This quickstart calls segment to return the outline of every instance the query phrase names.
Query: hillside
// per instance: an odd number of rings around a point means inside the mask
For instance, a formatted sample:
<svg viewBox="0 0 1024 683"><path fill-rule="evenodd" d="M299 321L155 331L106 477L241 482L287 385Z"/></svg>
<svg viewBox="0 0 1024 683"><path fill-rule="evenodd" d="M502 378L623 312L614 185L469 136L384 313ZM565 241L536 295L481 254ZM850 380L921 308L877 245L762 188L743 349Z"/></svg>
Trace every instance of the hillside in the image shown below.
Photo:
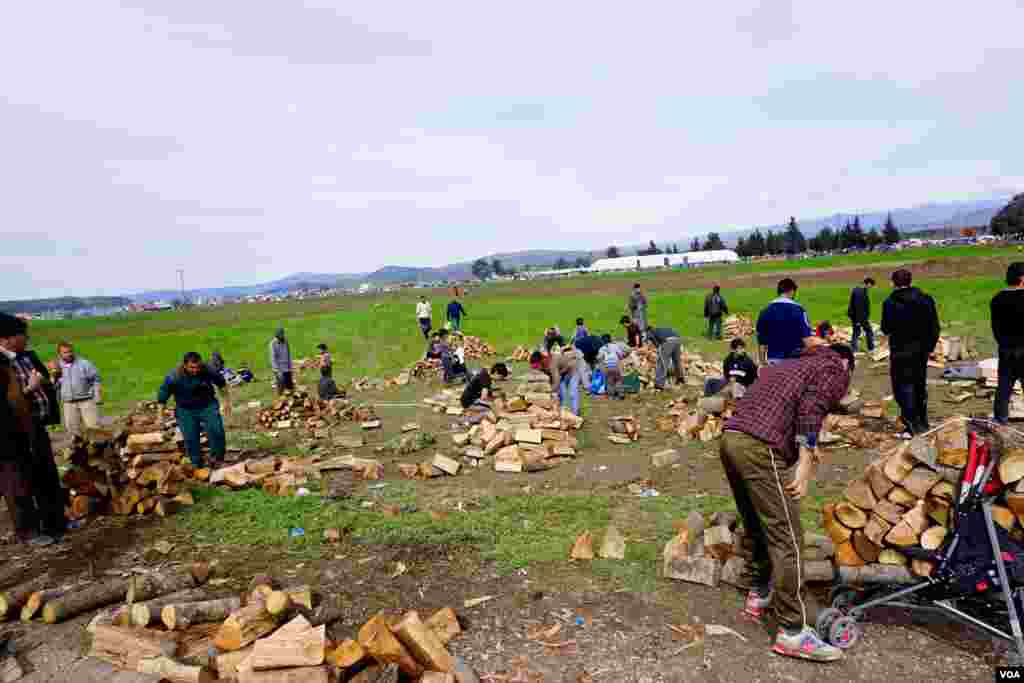
<svg viewBox="0 0 1024 683"><path fill-rule="evenodd" d="M37 314L52 311L70 311L94 308L99 309L121 307L132 303L131 299L123 297L61 297L55 298L18 301L0 301L0 311L13 314L17 313L30 314Z"/></svg>

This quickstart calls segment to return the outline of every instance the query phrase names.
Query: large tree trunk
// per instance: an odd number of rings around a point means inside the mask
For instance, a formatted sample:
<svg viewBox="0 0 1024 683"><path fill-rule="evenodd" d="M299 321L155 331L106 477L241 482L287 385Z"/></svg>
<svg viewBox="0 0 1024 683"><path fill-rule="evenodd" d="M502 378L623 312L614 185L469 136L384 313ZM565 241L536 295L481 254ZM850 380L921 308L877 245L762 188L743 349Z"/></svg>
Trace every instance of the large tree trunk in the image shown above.
<svg viewBox="0 0 1024 683"><path fill-rule="evenodd" d="M57 623L86 612L123 600L127 591L127 587L123 579L118 578L108 580L72 591L60 598L46 603L43 609L43 619L45 623L52 624Z"/></svg>
<svg viewBox="0 0 1024 683"><path fill-rule="evenodd" d="M164 595L195 587L197 583L192 573L187 569L182 568L164 572L144 575L137 575L130 578L126 599L129 604L146 601Z"/></svg>

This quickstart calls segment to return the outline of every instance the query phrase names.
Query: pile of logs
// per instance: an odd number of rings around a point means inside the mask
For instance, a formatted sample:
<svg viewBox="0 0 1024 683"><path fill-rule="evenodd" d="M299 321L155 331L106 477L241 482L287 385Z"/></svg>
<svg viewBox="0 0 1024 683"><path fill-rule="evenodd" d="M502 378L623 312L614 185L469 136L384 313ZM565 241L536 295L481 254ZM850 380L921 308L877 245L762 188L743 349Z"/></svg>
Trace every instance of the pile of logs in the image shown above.
<svg viewBox="0 0 1024 683"><path fill-rule="evenodd" d="M343 398L338 398L327 401L316 398L303 389L299 389L293 392L288 392L275 400L270 407L260 410L257 419L260 426L274 430L298 428L303 427L313 432L314 436L327 437L321 430L326 430L330 425L345 422L371 422L377 419L372 406L360 406Z"/></svg>
<svg viewBox="0 0 1024 683"><path fill-rule="evenodd" d="M639 440L640 436L634 416L616 416L608 419L609 428L612 432L608 437L610 442L621 445L626 445Z"/></svg>
<svg viewBox="0 0 1024 683"><path fill-rule="evenodd" d="M272 457L260 459L251 459L214 470L209 476L209 483L236 490L259 486L266 494L278 496L293 496L297 488L308 482L311 463L306 461Z"/></svg>
<svg viewBox="0 0 1024 683"><path fill-rule="evenodd" d="M639 377L642 385L646 387L653 387L655 382L657 359L657 350L652 346L646 345L642 347L633 349L623 362L623 372L627 374L636 373ZM683 351L681 355L685 379L688 386L699 387L703 386L706 379L723 376L721 363L706 362L700 354Z"/></svg>
<svg viewBox="0 0 1024 683"><path fill-rule="evenodd" d="M923 560L908 560L902 549L918 546L930 551L939 548L948 531L955 492L968 456L968 422L962 418L951 418L930 436L921 436L886 450L866 468L865 474L847 485L844 500L823 506L823 526L836 547L835 559L842 579L848 582L891 582L912 581L914 576L927 577L934 571L933 563ZM1018 485L1020 492L1012 491L1006 495L1005 503L993 506L994 520L1009 531L1019 530L1017 514L1024 514L1024 485ZM1012 449L1004 454L999 473L1004 484L1013 484L1024 478L1024 449Z"/></svg>
<svg viewBox="0 0 1024 683"><path fill-rule="evenodd" d="M181 438L172 430L132 434L125 429L111 430L89 429L84 436L76 436L64 454L71 466L62 474L62 485L69 490L69 505L65 513L71 519L81 519L93 514L111 514L122 515L155 513L161 516L173 515L181 505L191 505L193 500L188 488L190 480L203 480L209 476L209 470L193 468L184 457Z"/></svg>
<svg viewBox="0 0 1024 683"><path fill-rule="evenodd" d="M734 407L732 400L721 396L700 399L696 409L688 409L685 401L669 403L669 412L655 419L655 426L658 431L665 433L675 432L686 442L698 440L704 443L709 442L721 436L725 423L732 414Z"/></svg>
<svg viewBox="0 0 1024 683"><path fill-rule="evenodd" d="M530 349L524 346L517 346L509 357L513 362L528 362L532 352Z"/></svg>
<svg viewBox="0 0 1024 683"><path fill-rule="evenodd" d="M679 524L679 532L663 549L663 576L671 579L717 587L720 582L743 588L750 588L750 564L753 548L753 539L737 527L737 515L731 512L715 513L706 527L702 513L695 511L690 513L684 525ZM832 544L827 537L810 534L805 534L803 555L803 580L807 582L832 582L834 571L830 558L834 552Z"/></svg>
<svg viewBox="0 0 1024 683"><path fill-rule="evenodd" d="M478 337L466 335L459 333L453 333L450 338L450 343L453 349L461 346L464 350L466 360L481 360L495 355L496 351L492 345L482 340Z"/></svg>
<svg viewBox="0 0 1024 683"><path fill-rule="evenodd" d="M740 314L728 315L723 322L723 336L726 341L730 341L735 338L744 338L753 336L755 331L753 322L748 316Z"/></svg>

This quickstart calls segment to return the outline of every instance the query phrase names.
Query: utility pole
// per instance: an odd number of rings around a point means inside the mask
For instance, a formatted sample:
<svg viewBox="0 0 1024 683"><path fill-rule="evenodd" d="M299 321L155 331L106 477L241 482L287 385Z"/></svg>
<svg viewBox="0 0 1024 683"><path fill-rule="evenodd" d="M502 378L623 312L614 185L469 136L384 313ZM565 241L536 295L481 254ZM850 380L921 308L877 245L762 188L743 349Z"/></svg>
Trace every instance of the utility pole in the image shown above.
<svg viewBox="0 0 1024 683"><path fill-rule="evenodd" d="M183 306L186 302L185 298L184 275L184 269L178 269L177 272L179 278L181 297L181 302Z"/></svg>

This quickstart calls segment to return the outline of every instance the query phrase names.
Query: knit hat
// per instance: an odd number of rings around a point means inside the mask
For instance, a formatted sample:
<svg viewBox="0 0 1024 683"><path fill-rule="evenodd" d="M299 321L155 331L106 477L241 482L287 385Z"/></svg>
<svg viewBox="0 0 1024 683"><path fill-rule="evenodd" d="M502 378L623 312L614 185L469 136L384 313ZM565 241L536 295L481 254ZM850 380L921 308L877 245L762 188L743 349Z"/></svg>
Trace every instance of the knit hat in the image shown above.
<svg viewBox="0 0 1024 683"><path fill-rule="evenodd" d="M28 327L25 321L15 316L5 313L0 313L0 337L11 337L26 333Z"/></svg>

